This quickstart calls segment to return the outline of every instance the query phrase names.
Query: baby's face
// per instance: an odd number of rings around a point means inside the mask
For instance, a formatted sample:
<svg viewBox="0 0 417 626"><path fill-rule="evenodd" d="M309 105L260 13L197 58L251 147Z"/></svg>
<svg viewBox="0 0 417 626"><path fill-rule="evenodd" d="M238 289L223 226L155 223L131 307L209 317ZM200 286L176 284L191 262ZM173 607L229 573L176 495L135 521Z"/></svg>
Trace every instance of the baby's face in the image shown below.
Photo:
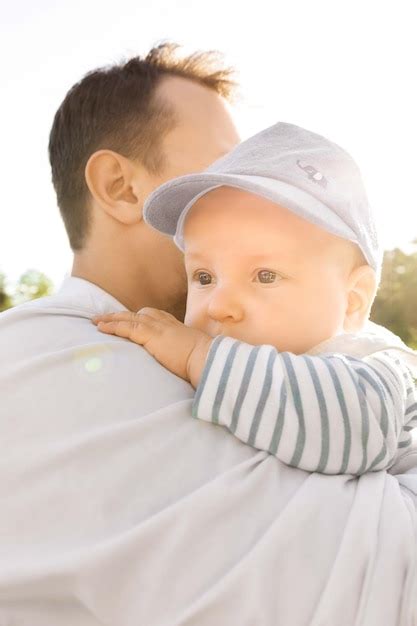
<svg viewBox="0 0 417 626"><path fill-rule="evenodd" d="M355 255L354 246L293 214L288 210L253 194L227 187L220 187L203 196L191 209L184 223L185 264L188 280L188 291L186 325L200 329L213 336L224 334L254 345L270 344L282 351L288 351L298 354L305 352L322 341L342 332L347 304L346 285Z"/></svg>

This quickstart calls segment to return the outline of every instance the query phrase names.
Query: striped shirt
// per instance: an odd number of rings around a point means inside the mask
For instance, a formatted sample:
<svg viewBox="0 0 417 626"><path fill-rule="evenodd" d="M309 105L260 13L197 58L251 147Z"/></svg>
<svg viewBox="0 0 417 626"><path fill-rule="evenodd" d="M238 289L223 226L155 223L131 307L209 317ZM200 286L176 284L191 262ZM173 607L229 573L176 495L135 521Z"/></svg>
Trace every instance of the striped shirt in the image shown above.
<svg viewBox="0 0 417 626"><path fill-rule="evenodd" d="M280 352L271 345L253 346L225 336L217 336L212 343L193 403L193 417L223 425L243 442L274 455L286 464L308 471L330 474L360 474L389 468L412 447L412 429L417 426L417 393L415 383L410 370L392 351L386 350L361 358L339 353L311 356L307 354L295 355L289 352Z"/></svg>

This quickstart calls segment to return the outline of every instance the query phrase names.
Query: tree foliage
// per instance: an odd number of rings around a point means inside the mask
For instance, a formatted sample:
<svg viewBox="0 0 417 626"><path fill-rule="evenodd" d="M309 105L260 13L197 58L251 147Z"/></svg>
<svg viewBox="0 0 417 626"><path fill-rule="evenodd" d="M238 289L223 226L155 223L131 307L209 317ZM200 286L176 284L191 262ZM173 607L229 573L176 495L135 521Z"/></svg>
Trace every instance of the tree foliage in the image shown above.
<svg viewBox="0 0 417 626"><path fill-rule="evenodd" d="M8 286L5 275L0 272L0 311L6 310L12 307L34 299L52 294L54 289L52 281L46 275L39 271L34 269L30 269L21 275L16 285Z"/></svg>
<svg viewBox="0 0 417 626"><path fill-rule="evenodd" d="M7 287L6 278L4 274L0 272L0 311L3 311L13 306L12 299L8 292Z"/></svg>
<svg viewBox="0 0 417 626"><path fill-rule="evenodd" d="M387 327L402 338L406 343L417 350L417 251L407 254L398 248L385 253L380 287L372 309L371 316L372 321Z"/></svg>

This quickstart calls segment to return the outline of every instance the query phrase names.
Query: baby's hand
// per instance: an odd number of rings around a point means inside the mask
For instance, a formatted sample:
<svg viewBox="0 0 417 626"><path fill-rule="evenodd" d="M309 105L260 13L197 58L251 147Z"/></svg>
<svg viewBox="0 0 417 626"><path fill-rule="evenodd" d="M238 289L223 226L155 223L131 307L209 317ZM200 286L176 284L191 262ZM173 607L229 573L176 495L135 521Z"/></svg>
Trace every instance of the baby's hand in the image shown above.
<svg viewBox="0 0 417 626"><path fill-rule="evenodd" d="M190 382L196 388L200 379L208 352L213 338L207 334L199 330L185 326L172 315L164 311L149 307L145 307L136 313L128 311L95 316L91 319L101 332L112 334L129 339L142 346L164 366L178 376Z"/></svg>

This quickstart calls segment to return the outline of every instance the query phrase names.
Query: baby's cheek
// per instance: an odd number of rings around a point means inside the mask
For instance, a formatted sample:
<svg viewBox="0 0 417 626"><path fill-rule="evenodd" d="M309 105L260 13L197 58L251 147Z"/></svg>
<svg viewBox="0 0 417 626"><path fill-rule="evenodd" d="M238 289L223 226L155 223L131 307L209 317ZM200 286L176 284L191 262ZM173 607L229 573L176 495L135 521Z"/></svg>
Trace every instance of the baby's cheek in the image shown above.
<svg viewBox="0 0 417 626"><path fill-rule="evenodd" d="M187 292L186 311L184 321L185 325L190 327L194 327L195 321L198 314L198 308L199 310L198 304L194 298L193 291L191 285L189 285L188 294Z"/></svg>
<svg viewBox="0 0 417 626"><path fill-rule="evenodd" d="M315 322L314 326L313 337L315 344L319 343L337 334L343 326L344 316L344 304L343 295L336 285L331 288L325 288L320 290L311 301L309 306L309 310L311 318Z"/></svg>
<svg viewBox="0 0 417 626"><path fill-rule="evenodd" d="M202 308L194 305L193 303L187 303L186 314L185 313L184 324L189 327L195 328L202 331L207 332L207 317Z"/></svg>
<svg viewBox="0 0 417 626"><path fill-rule="evenodd" d="M184 320L184 324L189 327L196 327L196 324L195 315L187 310Z"/></svg>
<svg viewBox="0 0 417 626"><path fill-rule="evenodd" d="M302 354L328 337L332 333L333 324L330 304L327 299L324 303L319 289L317 290L307 287L302 293L298 293L297 297L286 303L287 307L280 306L280 323L278 327L282 346L287 350L297 354Z"/></svg>

